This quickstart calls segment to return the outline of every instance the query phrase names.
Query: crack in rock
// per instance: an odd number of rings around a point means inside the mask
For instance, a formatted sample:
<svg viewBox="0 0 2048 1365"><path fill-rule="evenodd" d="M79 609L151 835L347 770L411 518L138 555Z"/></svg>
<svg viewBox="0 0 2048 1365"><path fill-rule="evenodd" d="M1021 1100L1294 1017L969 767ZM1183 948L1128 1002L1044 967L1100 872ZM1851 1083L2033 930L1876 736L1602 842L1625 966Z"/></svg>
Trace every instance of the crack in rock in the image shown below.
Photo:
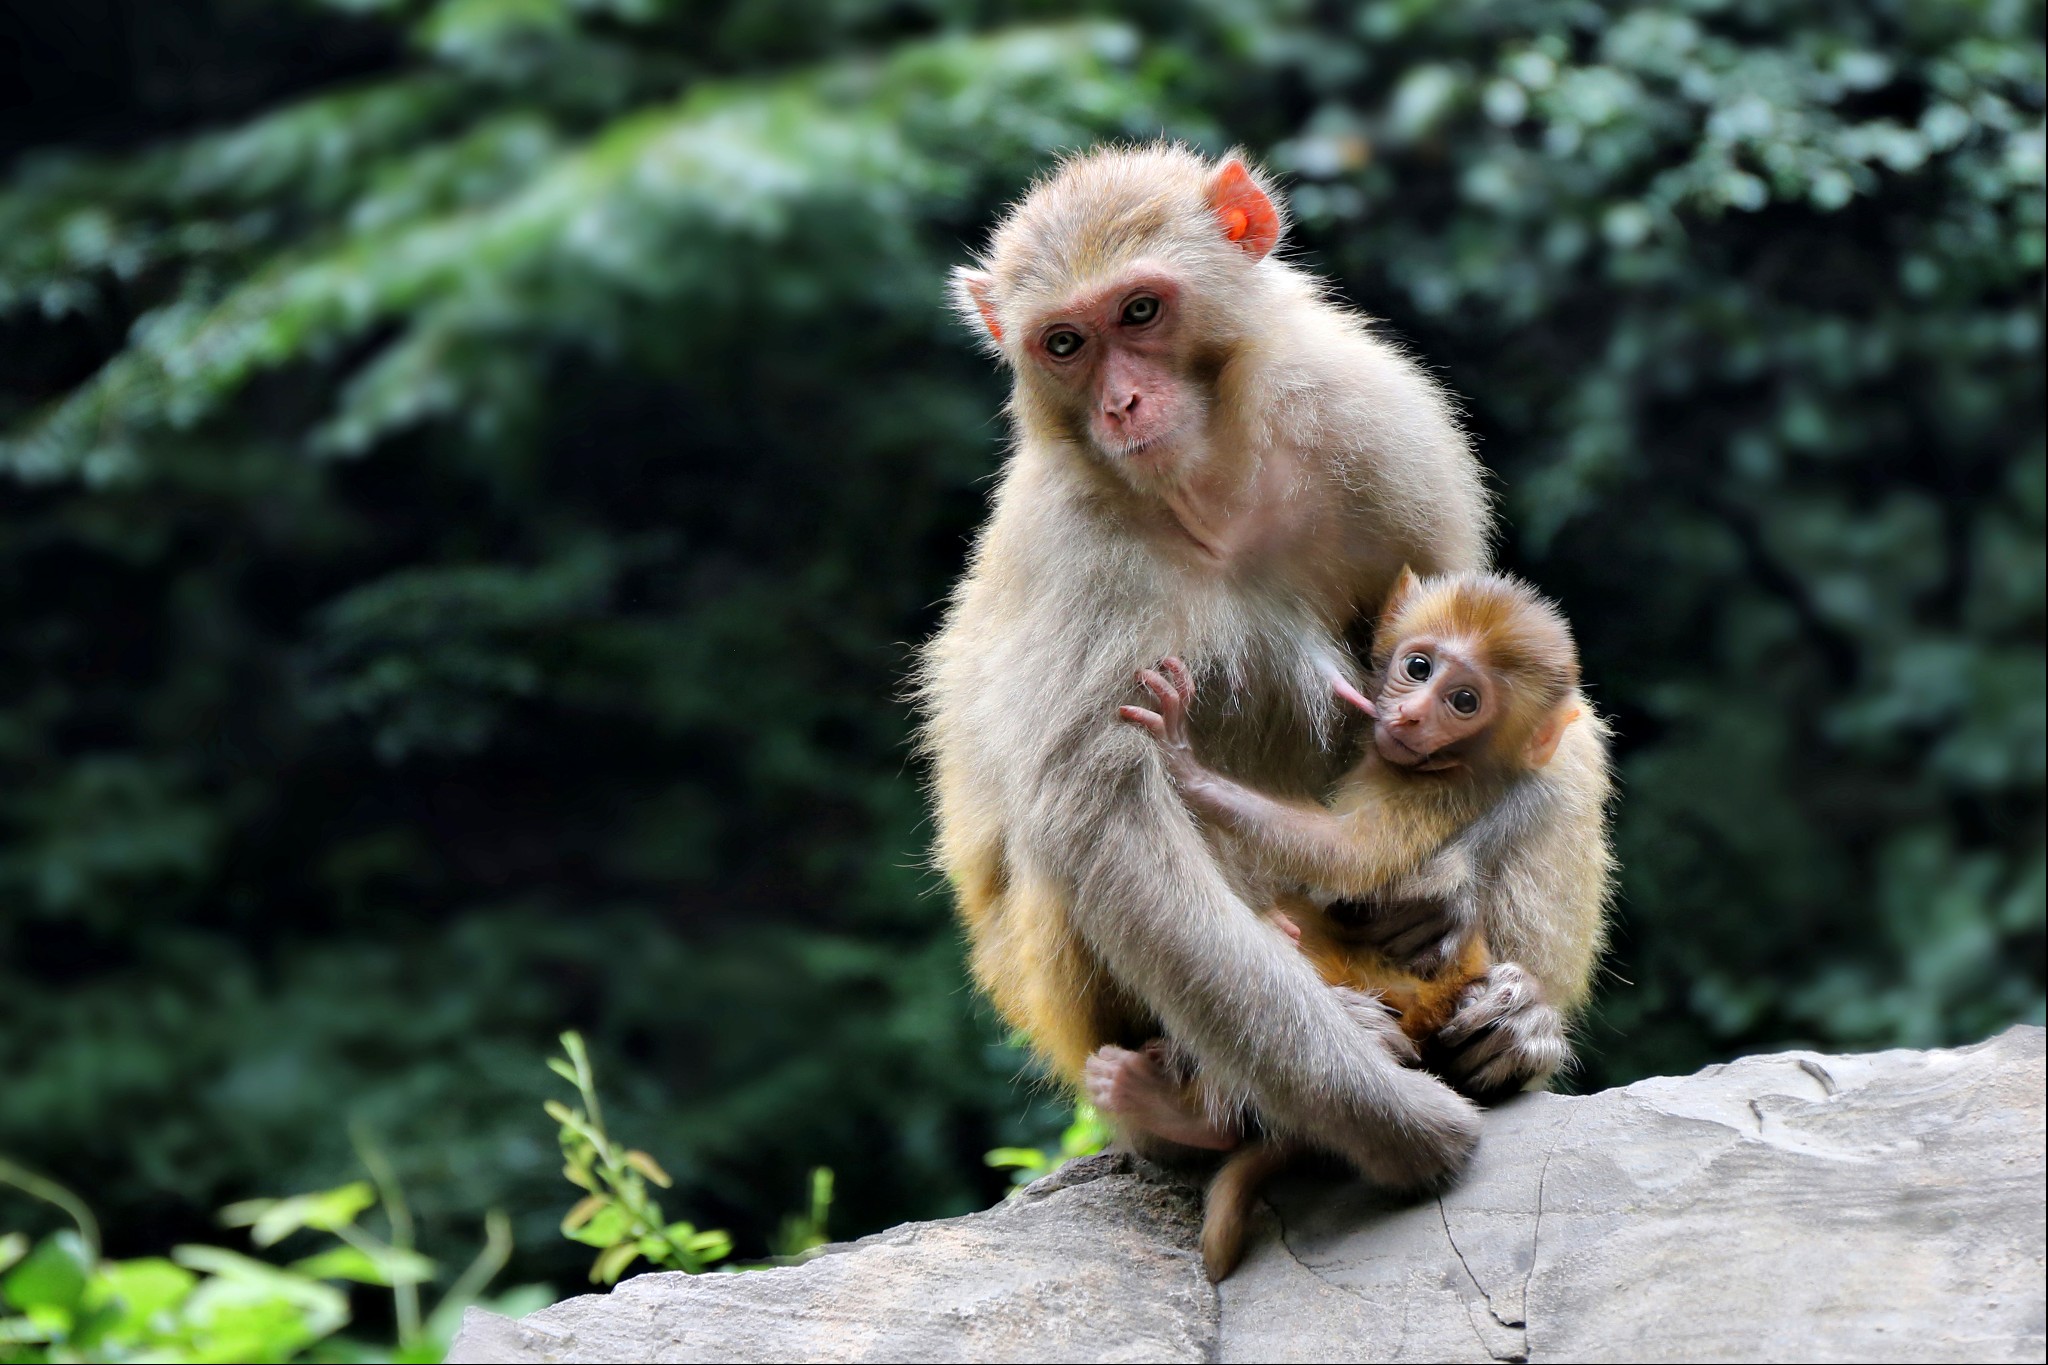
<svg viewBox="0 0 2048 1365"><path fill-rule="evenodd" d="M1488 1316L1498 1328L1514 1334L1519 1345L1504 1352L1489 1338L1487 1332L1472 1311L1471 1301L1467 1300L1467 1311L1482 1349L1495 1361L1522 1365L1529 1360L1526 1321L1505 1319L1494 1306L1492 1293L1473 1270L1451 1229L1444 1201L1439 1194L1435 1201L1446 1240L1473 1287L1478 1291Z"/></svg>
<svg viewBox="0 0 2048 1365"><path fill-rule="evenodd" d="M1819 1083L1823 1090L1826 1098L1833 1098L1840 1090L1832 1074L1816 1060L1806 1057L1802 1057L1797 1060L1797 1064L1800 1069Z"/></svg>

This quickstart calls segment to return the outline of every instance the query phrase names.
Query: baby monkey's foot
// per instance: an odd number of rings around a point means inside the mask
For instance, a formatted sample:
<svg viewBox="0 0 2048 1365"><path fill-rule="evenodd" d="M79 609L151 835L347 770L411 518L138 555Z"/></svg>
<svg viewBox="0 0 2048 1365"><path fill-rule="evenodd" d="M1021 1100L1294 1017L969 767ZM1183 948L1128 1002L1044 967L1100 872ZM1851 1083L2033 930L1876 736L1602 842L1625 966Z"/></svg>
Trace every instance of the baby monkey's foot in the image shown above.
<svg viewBox="0 0 2048 1365"><path fill-rule="evenodd" d="M1234 1126L1222 1125L1204 1113L1189 1086L1169 1073L1157 1044L1135 1051L1111 1045L1102 1046L1084 1065L1084 1091L1097 1109L1114 1117L1121 1127L1188 1147L1218 1151L1234 1149L1241 1140Z"/></svg>
<svg viewBox="0 0 2048 1365"><path fill-rule="evenodd" d="M1432 1042L1432 1066L1459 1090L1477 1099L1494 1100L1547 1080L1570 1060L1569 1044L1562 1015L1546 1001L1536 980L1516 963L1498 963L1463 993L1456 1012Z"/></svg>

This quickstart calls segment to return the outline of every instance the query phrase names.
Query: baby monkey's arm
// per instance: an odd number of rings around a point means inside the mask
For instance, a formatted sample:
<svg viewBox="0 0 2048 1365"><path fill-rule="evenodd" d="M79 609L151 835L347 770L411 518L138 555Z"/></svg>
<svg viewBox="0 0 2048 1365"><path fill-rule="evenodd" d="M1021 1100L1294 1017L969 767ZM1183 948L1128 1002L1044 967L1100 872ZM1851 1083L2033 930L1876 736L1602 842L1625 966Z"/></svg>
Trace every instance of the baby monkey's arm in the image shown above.
<svg viewBox="0 0 2048 1365"><path fill-rule="evenodd" d="M1368 896L1414 869L1464 823L1453 804L1434 800L1396 800L1383 783L1365 783L1355 794L1355 803L1339 814L1315 804L1280 800L1255 791L1207 767L1193 754L1185 714L1196 693L1191 675L1179 658L1167 657L1157 670L1142 670L1137 678L1158 704L1158 712L1135 706L1120 707L1122 718L1147 730L1157 740L1168 770L1191 809L1246 840L1251 854L1277 877L1351 896Z"/></svg>

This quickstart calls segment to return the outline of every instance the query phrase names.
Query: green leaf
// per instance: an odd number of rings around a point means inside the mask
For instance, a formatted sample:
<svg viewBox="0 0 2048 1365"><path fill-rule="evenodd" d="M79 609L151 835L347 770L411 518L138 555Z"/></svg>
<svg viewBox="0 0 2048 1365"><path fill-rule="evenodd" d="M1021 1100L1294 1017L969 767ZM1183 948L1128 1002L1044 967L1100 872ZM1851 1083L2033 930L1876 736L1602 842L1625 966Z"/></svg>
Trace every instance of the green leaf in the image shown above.
<svg viewBox="0 0 2048 1365"><path fill-rule="evenodd" d="M670 1188L673 1183L672 1179L650 1154L637 1149L627 1150L624 1156L624 1161L663 1188Z"/></svg>
<svg viewBox="0 0 2048 1365"><path fill-rule="evenodd" d="M27 1235L19 1232L11 1232L0 1236L0 1273L4 1271L22 1258L27 1252L31 1244Z"/></svg>
<svg viewBox="0 0 2048 1365"><path fill-rule="evenodd" d="M584 1226L597 1213L610 1203L610 1195L594 1193L578 1201L565 1215L561 1224L561 1230L565 1236Z"/></svg>
<svg viewBox="0 0 2048 1365"><path fill-rule="evenodd" d="M1021 1147L999 1147L984 1153L984 1163L991 1168L1002 1169L1012 1168L1030 1171L1043 1171L1050 1165L1046 1154L1038 1149Z"/></svg>
<svg viewBox="0 0 2048 1365"><path fill-rule="evenodd" d="M705 1261L716 1261L730 1255L733 1243L730 1235L727 1231L714 1229L695 1233L683 1240L682 1245Z"/></svg>
<svg viewBox="0 0 2048 1365"><path fill-rule="evenodd" d="M352 1225L357 1216L376 1203L375 1189L368 1181L357 1181L331 1190L273 1200L248 1200L227 1206L221 1212L221 1221L229 1226L251 1226L251 1241L259 1247L270 1246L302 1228L331 1232Z"/></svg>
<svg viewBox="0 0 2048 1365"><path fill-rule="evenodd" d="M273 1265L225 1248L195 1244L182 1244L172 1248L171 1259L177 1264L222 1280L250 1287L308 1306L331 1304L340 1291L296 1271Z"/></svg>
<svg viewBox="0 0 2048 1365"><path fill-rule="evenodd" d="M84 1301L88 1307L111 1309L115 1317L106 1330L107 1335L141 1334L148 1329L152 1318L181 1306L199 1282L197 1275L165 1258L153 1257L103 1263L89 1285Z"/></svg>
<svg viewBox="0 0 2048 1365"><path fill-rule="evenodd" d="M315 1279L341 1279L390 1287L431 1282L437 1274L437 1267L432 1260L416 1252L400 1248L341 1245L292 1263L292 1270Z"/></svg>
<svg viewBox="0 0 2048 1365"><path fill-rule="evenodd" d="M633 1218L615 1203L608 1203L581 1226L574 1229L563 1227L564 1235L577 1242L596 1247L611 1247L622 1239L631 1237Z"/></svg>
<svg viewBox="0 0 2048 1365"><path fill-rule="evenodd" d="M8 1304L18 1309L56 1309L68 1314L78 1307L87 1283L89 1271L75 1233L58 1233L44 1240L0 1278L0 1294Z"/></svg>
<svg viewBox="0 0 2048 1365"><path fill-rule="evenodd" d="M641 1254L636 1242L626 1242L606 1249L596 1259L590 1272L591 1282L608 1284L615 1283L624 1270Z"/></svg>
<svg viewBox="0 0 2048 1365"><path fill-rule="evenodd" d="M157 1342L165 1332L167 1318L182 1307L199 1282L199 1275L161 1257L140 1257L134 1261L106 1261L87 1286L83 1304L92 1316L92 1327L103 1352L107 1342Z"/></svg>

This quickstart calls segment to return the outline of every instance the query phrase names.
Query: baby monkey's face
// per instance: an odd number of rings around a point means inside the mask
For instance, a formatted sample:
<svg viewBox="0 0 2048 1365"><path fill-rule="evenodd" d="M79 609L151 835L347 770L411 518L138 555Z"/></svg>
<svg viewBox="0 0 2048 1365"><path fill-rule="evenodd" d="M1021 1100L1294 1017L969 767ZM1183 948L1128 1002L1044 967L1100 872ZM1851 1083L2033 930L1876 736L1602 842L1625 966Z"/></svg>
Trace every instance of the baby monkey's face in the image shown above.
<svg viewBox="0 0 2048 1365"><path fill-rule="evenodd" d="M1441 771L1461 766L1480 746L1499 715L1502 704L1497 681L1454 642L1425 637L1403 640L1392 654L1375 707L1374 744L1381 757L1391 764L1418 771Z"/></svg>

